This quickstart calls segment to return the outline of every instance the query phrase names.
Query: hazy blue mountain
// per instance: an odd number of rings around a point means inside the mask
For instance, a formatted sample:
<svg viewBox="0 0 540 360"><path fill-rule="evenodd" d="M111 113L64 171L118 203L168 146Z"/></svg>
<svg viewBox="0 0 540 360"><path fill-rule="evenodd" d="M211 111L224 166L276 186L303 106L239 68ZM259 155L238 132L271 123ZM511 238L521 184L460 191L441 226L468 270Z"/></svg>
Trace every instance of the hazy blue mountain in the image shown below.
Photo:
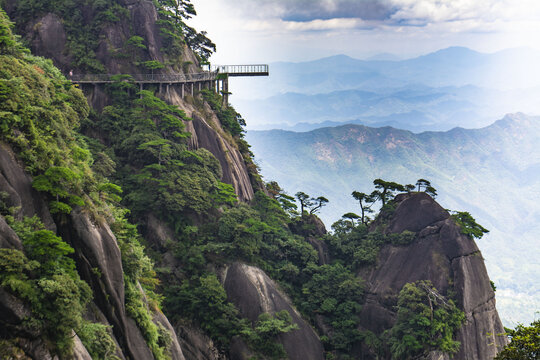
<svg viewBox="0 0 540 360"><path fill-rule="evenodd" d="M462 47L452 47L415 58L398 61L370 60L358 60L345 55L337 55L307 62L279 62L270 64L270 79L252 83L251 93L235 88L240 98L263 98L285 92L296 92L309 94L326 93L338 90L363 88L368 85L377 88L393 87L406 84L419 83L434 87L474 85L484 87L502 89L532 87L539 83L540 72L535 69L540 59L540 52L527 48L510 49L490 54L481 53Z"/></svg>
<svg viewBox="0 0 540 360"><path fill-rule="evenodd" d="M374 55L367 58L364 60L371 61L398 61L403 60L403 59L396 55L391 53L381 53Z"/></svg>
<svg viewBox="0 0 540 360"><path fill-rule="evenodd" d="M447 208L470 211L478 221L492 231L480 243L491 276L498 288L497 297L499 310L504 322L509 325L516 321L528 322L540 306L540 265L536 256L540 251L540 204L538 200L540 187L540 118L517 114L508 116L485 128L474 130L458 128L445 132L426 132L418 134L390 127L376 128L354 125L327 128L301 133L280 130L266 131L249 131L247 138L267 180L276 180L290 193L304 191L314 196L324 195L331 201L321 214L328 226L346 212L360 210L350 194L354 190L371 192L373 179L380 178L405 183L413 183L419 178L430 179L439 192L438 201Z"/></svg>
<svg viewBox="0 0 540 360"><path fill-rule="evenodd" d="M312 95L296 93L287 93L260 100L237 100L237 104L247 119L255 119L259 122L250 128L258 130L279 128L304 131L326 126L334 126L340 123L353 123L374 126L392 126L417 132L429 130L447 130L459 126L470 128L488 125L492 120L509 112L522 111L528 113L540 113L540 102L534 100L540 97L540 89L501 91L477 87L472 85L457 87L452 86L435 88L418 84L412 84L407 86L377 91L355 90L344 90ZM298 127L301 123L310 124Z"/></svg>
<svg viewBox="0 0 540 360"><path fill-rule="evenodd" d="M234 79L234 93L230 100L249 122L248 127L255 130L293 127L299 123L315 124L328 122L359 123L371 126L391 125L414 131L437 130L448 130L456 126L479 127L487 125L489 119L500 118L505 114L519 111L532 114L540 114L539 90L540 76L540 52L525 48L510 49L491 54L485 54L461 47L452 47L419 57L396 61L355 59L345 55L338 55L312 61L296 63L284 62L271 64L270 77L263 79ZM420 116L410 123L403 121L403 114L415 113ZM311 128L322 126L312 124Z"/></svg>

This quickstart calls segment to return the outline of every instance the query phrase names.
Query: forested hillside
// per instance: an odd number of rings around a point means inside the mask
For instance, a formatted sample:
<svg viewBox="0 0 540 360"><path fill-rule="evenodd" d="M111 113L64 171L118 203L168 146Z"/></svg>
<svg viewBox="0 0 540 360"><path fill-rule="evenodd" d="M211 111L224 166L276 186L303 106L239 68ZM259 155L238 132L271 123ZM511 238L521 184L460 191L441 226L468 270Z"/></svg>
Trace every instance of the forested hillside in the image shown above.
<svg viewBox="0 0 540 360"><path fill-rule="evenodd" d="M495 308L494 294L481 255L469 231L470 223L451 216L422 190L395 196L388 191L378 197L385 205L373 222L338 221L330 234L317 216L317 205L300 210L276 183L263 184L244 136L242 117L217 94L205 89L183 97L177 88L163 94L156 85L141 90L130 75L149 70L161 73L196 73L215 46L204 35L187 26L183 20L196 13L189 2L120 0L31 2L6 0L2 2L24 40L15 37L6 13L0 11L0 114L1 118L0 179L0 358L70 359L298 359L405 358L455 355L456 359L493 357L507 342ZM64 74L92 72L114 74L110 84L76 87ZM393 265L395 256L403 260L423 259L425 266L407 271Z"/></svg>

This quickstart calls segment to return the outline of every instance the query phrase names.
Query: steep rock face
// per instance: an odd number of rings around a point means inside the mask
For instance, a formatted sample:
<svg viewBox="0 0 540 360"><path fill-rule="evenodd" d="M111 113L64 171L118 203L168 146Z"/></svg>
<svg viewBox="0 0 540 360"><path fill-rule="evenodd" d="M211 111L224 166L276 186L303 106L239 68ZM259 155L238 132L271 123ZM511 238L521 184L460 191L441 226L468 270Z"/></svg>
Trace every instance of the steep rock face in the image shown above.
<svg viewBox="0 0 540 360"><path fill-rule="evenodd" d="M211 339L196 328L186 324L179 324L176 328L177 337L180 345L187 360L224 360L226 359L218 350Z"/></svg>
<svg viewBox="0 0 540 360"><path fill-rule="evenodd" d="M367 279L368 293L367 300L361 314L361 326L378 334L394 325L396 316L394 308L397 302L397 294L406 283L429 279L442 295L446 295L453 288L458 306L463 310L466 316L466 321L459 332L457 338L461 343L461 349L454 359L492 359L499 349L507 343L506 337L497 334L505 333L495 307L495 298L480 251L473 240L461 234L459 226L450 218L448 213L426 194L421 193L409 196L405 195L395 198L399 203L386 229L390 232L412 231L417 233L416 241L406 247L386 246L380 251L377 266L362 275Z"/></svg>
<svg viewBox="0 0 540 360"><path fill-rule="evenodd" d="M16 209L15 217L20 221L24 216L29 217L37 215L48 229L52 231L56 231L56 226L53 220L46 204L38 193L32 186L32 180L30 176L26 174L17 161L13 152L9 146L0 143L0 191L8 195L2 200L6 203L7 207L11 207Z"/></svg>
<svg viewBox="0 0 540 360"><path fill-rule="evenodd" d="M74 210L67 222L60 227L60 233L63 239L68 241L76 250L76 258L78 270L81 277L91 285L94 295L94 301L106 318L108 323L113 324L113 332L126 357L133 359L152 359L153 355L135 321L126 315L124 296L124 282L121 255L116 239L107 224L98 225L91 221L88 215L79 210ZM153 321L160 324L169 331L173 340L169 349L172 360L185 360L173 328L165 317L161 314L156 314Z"/></svg>
<svg viewBox="0 0 540 360"><path fill-rule="evenodd" d="M123 4L129 11L129 17L109 25L102 30L101 39L95 56L105 67L107 74L136 74L142 72L133 65L133 60L115 56L117 49L122 49L129 38L133 35L132 30L145 40L147 60L156 60L161 62L165 60L162 50L162 41L159 27L156 23L158 16L156 8L151 1L125 0ZM187 130L192 133L191 148L206 148L219 160L223 171L221 180L232 185L241 201L251 201L254 193L245 163L240 152L198 114L196 109L183 99L179 88L171 86L169 91L160 93L168 102L183 109L194 120L187 123ZM71 71L78 75L79 71L72 63L73 59L66 55L67 35L62 20L57 14L46 14L40 18L28 23L25 28L25 36L29 41L33 53L50 58L66 74ZM185 45L181 61L174 59L175 63L183 63L187 65L173 68L169 65L157 72L166 73L176 73L180 72L193 73L199 72L197 56ZM90 105L99 112L110 102L101 86L86 85L82 87ZM18 0L9 0L7 5L8 13ZM85 19L91 18L94 14L83 9L83 15ZM219 120L213 115L211 120L220 131Z"/></svg>
<svg viewBox="0 0 540 360"><path fill-rule="evenodd" d="M254 323L257 321L259 315L263 313L274 313L283 310L289 311L294 323L298 325L298 329L279 336L279 340L283 345L290 360L301 360L308 359L313 360L324 359L324 352L323 347L318 337L310 325L303 320L300 315L293 307L290 300L281 292L276 284L260 269L240 263L234 263L225 269L223 276L223 282L228 298L239 310L241 315ZM243 357L231 353L231 359L242 359Z"/></svg>
<svg viewBox="0 0 540 360"><path fill-rule="evenodd" d="M253 199L254 193L249 177L247 168L240 152L235 148L220 135L199 116L193 112L192 117L193 130L192 134L196 135L196 141L193 148L204 148L208 150L219 160L222 170L222 181L233 185L238 196L241 201L248 201Z"/></svg>
<svg viewBox="0 0 540 360"><path fill-rule="evenodd" d="M1 145L0 150L0 191L8 194L3 200L8 207L17 207L15 217L20 220L25 216L30 217L37 215L49 229L56 232L75 249L75 258L78 271L82 279L88 282L92 289L97 309L92 313L101 313L101 317L91 320L113 325L114 339L122 349L117 355L121 358L142 359L153 359L152 353L148 347L141 332L133 320L126 315L124 300L124 285L121 255L116 239L107 225L94 223L87 214L80 210L75 210L57 226L53 220L46 204L39 193L32 188L32 178L22 170L9 146ZM37 359L53 359L40 333L25 324L23 319L31 314L24 302L0 287L0 337L4 339L17 338L17 344L27 355ZM0 247L22 250L21 240L0 215ZM90 359L90 356L79 339L74 336L74 359ZM172 360L185 360L178 342L173 341L169 349ZM154 320L168 330L173 338L177 338L174 330L165 317L158 314Z"/></svg>

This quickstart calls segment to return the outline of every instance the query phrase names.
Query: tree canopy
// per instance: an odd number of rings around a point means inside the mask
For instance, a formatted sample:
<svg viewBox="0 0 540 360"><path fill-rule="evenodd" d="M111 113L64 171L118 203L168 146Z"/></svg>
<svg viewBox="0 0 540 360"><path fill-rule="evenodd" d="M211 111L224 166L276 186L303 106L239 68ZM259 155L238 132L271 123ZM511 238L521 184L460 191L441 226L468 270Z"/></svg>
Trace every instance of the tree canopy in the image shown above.
<svg viewBox="0 0 540 360"><path fill-rule="evenodd" d="M540 320L533 321L530 326L525 326L520 324L513 330L507 330L507 334L511 341L495 358L497 360L536 360L540 358Z"/></svg>

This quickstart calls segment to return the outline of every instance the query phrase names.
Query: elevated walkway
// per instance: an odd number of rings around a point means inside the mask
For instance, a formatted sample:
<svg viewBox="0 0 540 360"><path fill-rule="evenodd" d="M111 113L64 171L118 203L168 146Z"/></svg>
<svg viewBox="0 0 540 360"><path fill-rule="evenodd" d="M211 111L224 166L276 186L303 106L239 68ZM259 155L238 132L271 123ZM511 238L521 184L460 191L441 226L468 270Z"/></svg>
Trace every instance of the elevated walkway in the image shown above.
<svg viewBox="0 0 540 360"><path fill-rule="evenodd" d="M228 94L229 96L228 81L229 77L269 76L269 66L264 64L257 64L253 65L217 65L207 66L208 70L200 73L186 74L123 74L131 76L122 81L131 81L139 85L142 91L145 84L158 84L160 93L164 85L168 94L171 86L179 85L181 90L181 96L184 97L186 91L193 95L197 86L199 91L203 89L211 89L223 95L224 103L228 104ZM118 74L75 74L68 77L73 83L83 85L92 85L96 86L115 82L114 76L118 76Z"/></svg>

